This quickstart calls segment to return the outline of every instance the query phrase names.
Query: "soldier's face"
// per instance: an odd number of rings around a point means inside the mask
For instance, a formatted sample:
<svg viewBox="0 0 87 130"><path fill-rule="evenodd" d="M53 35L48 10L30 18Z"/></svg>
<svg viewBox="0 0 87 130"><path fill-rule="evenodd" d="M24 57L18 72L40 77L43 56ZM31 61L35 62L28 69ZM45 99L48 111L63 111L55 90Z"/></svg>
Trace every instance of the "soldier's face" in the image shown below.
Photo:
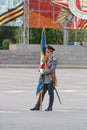
<svg viewBox="0 0 87 130"><path fill-rule="evenodd" d="M53 55L53 51L47 50L46 48L46 57L48 58L52 56Z"/></svg>

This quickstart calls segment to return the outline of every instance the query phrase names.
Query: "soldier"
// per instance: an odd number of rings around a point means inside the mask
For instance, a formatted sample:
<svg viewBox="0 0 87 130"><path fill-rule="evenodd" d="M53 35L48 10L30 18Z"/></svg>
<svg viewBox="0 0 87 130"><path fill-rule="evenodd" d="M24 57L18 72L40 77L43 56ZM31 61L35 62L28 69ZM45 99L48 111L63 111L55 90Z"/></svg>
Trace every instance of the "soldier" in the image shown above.
<svg viewBox="0 0 87 130"><path fill-rule="evenodd" d="M45 51L47 59L48 60L46 60L44 69L40 69L40 71L44 76L43 80L44 86L42 94L42 102L47 91L48 89L49 99L49 103L48 108L44 111L52 111L53 109L54 95L54 89L55 85L54 84L56 80L56 76L55 71L57 67L57 64L58 62L56 58L54 58L53 53L55 50L52 46L47 46L46 49L46 53ZM29 110L35 111L36 110L40 110L40 95L39 98L34 108L32 108Z"/></svg>

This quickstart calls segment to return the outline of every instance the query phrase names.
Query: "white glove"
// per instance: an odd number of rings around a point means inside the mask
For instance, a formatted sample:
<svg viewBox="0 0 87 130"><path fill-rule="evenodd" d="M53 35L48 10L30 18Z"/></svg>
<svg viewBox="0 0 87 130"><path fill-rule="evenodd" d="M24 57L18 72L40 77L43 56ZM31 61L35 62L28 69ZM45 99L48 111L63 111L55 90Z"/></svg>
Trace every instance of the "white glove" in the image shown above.
<svg viewBox="0 0 87 130"><path fill-rule="evenodd" d="M40 73L44 74L43 69L40 69Z"/></svg>

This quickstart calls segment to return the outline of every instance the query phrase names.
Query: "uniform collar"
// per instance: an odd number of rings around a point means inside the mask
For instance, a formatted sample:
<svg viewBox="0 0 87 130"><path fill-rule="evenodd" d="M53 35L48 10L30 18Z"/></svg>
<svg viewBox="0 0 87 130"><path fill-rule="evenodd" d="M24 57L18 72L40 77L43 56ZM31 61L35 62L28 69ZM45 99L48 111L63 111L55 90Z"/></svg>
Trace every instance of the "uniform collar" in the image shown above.
<svg viewBox="0 0 87 130"><path fill-rule="evenodd" d="M52 56L48 58L49 60L53 58L53 54Z"/></svg>

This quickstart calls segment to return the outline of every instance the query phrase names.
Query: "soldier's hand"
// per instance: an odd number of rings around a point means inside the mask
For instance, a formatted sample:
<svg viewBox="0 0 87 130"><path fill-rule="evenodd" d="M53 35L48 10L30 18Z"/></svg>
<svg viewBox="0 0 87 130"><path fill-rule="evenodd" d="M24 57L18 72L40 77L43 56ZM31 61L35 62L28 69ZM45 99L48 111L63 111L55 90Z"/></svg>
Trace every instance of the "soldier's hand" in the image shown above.
<svg viewBox="0 0 87 130"><path fill-rule="evenodd" d="M44 74L43 70L45 69L40 69L40 73Z"/></svg>

